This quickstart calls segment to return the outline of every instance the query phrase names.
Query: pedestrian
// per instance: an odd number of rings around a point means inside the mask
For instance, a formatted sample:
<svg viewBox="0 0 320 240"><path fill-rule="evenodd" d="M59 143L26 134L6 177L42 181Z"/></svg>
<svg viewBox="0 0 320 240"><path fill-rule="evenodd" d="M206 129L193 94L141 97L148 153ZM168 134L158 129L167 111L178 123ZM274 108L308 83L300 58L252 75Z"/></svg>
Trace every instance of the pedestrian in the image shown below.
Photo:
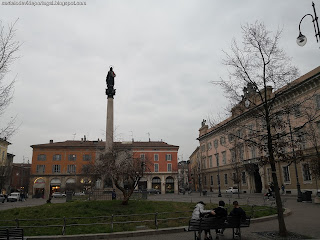
<svg viewBox="0 0 320 240"><path fill-rule="evenodd" d="M112 200L116 200L116 194L115 189L113 189L112 194Z"/></svg>
<svg viewBox="0 0 320 240"><path fill-rule="evenodd" d="M204 216L206 214L210 214L215 215L215 212L212 210L206 210L204 209L205 203L203 201L199 201L196 205L193 211L192 215L192 219L196 220L200 220L200 218ZM205 231L205 240L211 239L209 237L209 231ZM197 237L196 235L196 240L199 240L201 235L201 231L199 231Z"/></svg>
<svg viewBox="0 0 320 240"><path fill-rule="evenodd" d="M230 212L229 216L231 216L236 218L240 221L239 222L247 220L246 219L246 214L244 210L240 207L238 201L234 201L233 203L234 207L232 211ZM235 237L239 237L240 233L240 228L236 228Z"/></svg>
<svg viewBox="0 0 320 240"><path fill-rule="evenodd" d="M225 219L227 216L228 215L227 210L225 207L225 202L221 200L219 201L219 205L218 207L214 209L215 215L215 217L221 220L221 219ZM216 229L216 233L217 237L219 235L223 236L224 231L225 229L223 228L221 229Z"/></svg>
<svg viewBox="0 0 320 240"><path fill-rule="evenodd" d="M285 193L285 188L284 184L281 185L282 192L283 196Z"/></svg>

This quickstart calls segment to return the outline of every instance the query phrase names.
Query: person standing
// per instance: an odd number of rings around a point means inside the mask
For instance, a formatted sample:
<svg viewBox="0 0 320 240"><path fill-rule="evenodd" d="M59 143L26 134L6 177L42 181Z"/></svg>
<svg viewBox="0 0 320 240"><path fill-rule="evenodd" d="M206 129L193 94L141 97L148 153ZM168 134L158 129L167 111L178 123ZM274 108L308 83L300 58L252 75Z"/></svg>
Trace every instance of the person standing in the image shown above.
<svg viewBox="0 0 320 240"><path fill-rule="evenodd" d="M116 200L116 194L115 189L113 189L112 194L112 200Z"/></svg>
<svg viewBox="0 0 320 240"><path fill-rule="evenodd" d="M285 193L285 188L284 184L281 185L282 192L283 196Z"/></svg>

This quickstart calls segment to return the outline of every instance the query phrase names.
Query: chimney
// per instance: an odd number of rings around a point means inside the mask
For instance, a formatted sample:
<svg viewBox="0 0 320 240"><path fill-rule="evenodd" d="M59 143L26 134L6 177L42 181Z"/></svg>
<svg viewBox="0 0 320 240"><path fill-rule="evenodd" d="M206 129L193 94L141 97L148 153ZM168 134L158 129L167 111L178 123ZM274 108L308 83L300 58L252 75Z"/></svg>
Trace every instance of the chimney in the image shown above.
<svg viewBox="0 0 320 240"><path fill-rule="evenodd" d="M86 141L86 135L84 135L84 141Z"/></svg>
<svg viewBox="0 0 320 240"><path fill-rule="evenodd" d="M53 142L53 140L52 140L49 141L51 145Z"/></svg>

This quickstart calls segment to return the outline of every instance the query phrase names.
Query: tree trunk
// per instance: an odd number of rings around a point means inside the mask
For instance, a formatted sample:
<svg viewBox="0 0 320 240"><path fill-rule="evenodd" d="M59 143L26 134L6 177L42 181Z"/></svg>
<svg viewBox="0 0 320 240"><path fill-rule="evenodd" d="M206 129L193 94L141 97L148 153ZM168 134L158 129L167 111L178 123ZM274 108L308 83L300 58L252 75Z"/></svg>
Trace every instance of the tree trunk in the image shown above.
<svg viewBox="0 0 320 240"><path fill-rule="evenodd" d="M276 174L276 169L274 160L273 158L272 162L270 158L270 162L272 173L272 177L274 185L274 189L275 193L277 210L278 217L279 231L279 235L282 237L286 237L287 235L287 231L284 219L283 211L283 207L281 198L280 194L280 190Z"/></svg>

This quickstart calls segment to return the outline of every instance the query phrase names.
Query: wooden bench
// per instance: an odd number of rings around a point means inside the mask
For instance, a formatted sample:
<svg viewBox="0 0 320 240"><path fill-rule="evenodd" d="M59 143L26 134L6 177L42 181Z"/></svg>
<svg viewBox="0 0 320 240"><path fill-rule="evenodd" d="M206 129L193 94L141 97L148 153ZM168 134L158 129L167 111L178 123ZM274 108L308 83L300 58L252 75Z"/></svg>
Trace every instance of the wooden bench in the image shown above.
<svg viewBox="0 0 320 240"><path fill-rule="evenodd" d="M197 238L197 232L202 232L203 230L210 231L210 229L223 229L232 228L233 235L233 239L235 239L235 229L238 229L239 237L240 240L241 238L241 228L250 226L250 217L245 219L245 221L240 221L240 219L235 217L229 216L226 218L218 218L212 217L196 219L191 219L189 222L188 231L194 231L194 239L196 240ZM201 240L201 235L199 239L200 240Z"/></svg>
<svg viewBox="0 0 320 240"><path fill-rule="evenodd" d="M8 228L4 229L0 229L0 240L9 240L13 239L17 240L21 239L22 240L24 239L24 235L23 230L22 228Z"/></svg>

